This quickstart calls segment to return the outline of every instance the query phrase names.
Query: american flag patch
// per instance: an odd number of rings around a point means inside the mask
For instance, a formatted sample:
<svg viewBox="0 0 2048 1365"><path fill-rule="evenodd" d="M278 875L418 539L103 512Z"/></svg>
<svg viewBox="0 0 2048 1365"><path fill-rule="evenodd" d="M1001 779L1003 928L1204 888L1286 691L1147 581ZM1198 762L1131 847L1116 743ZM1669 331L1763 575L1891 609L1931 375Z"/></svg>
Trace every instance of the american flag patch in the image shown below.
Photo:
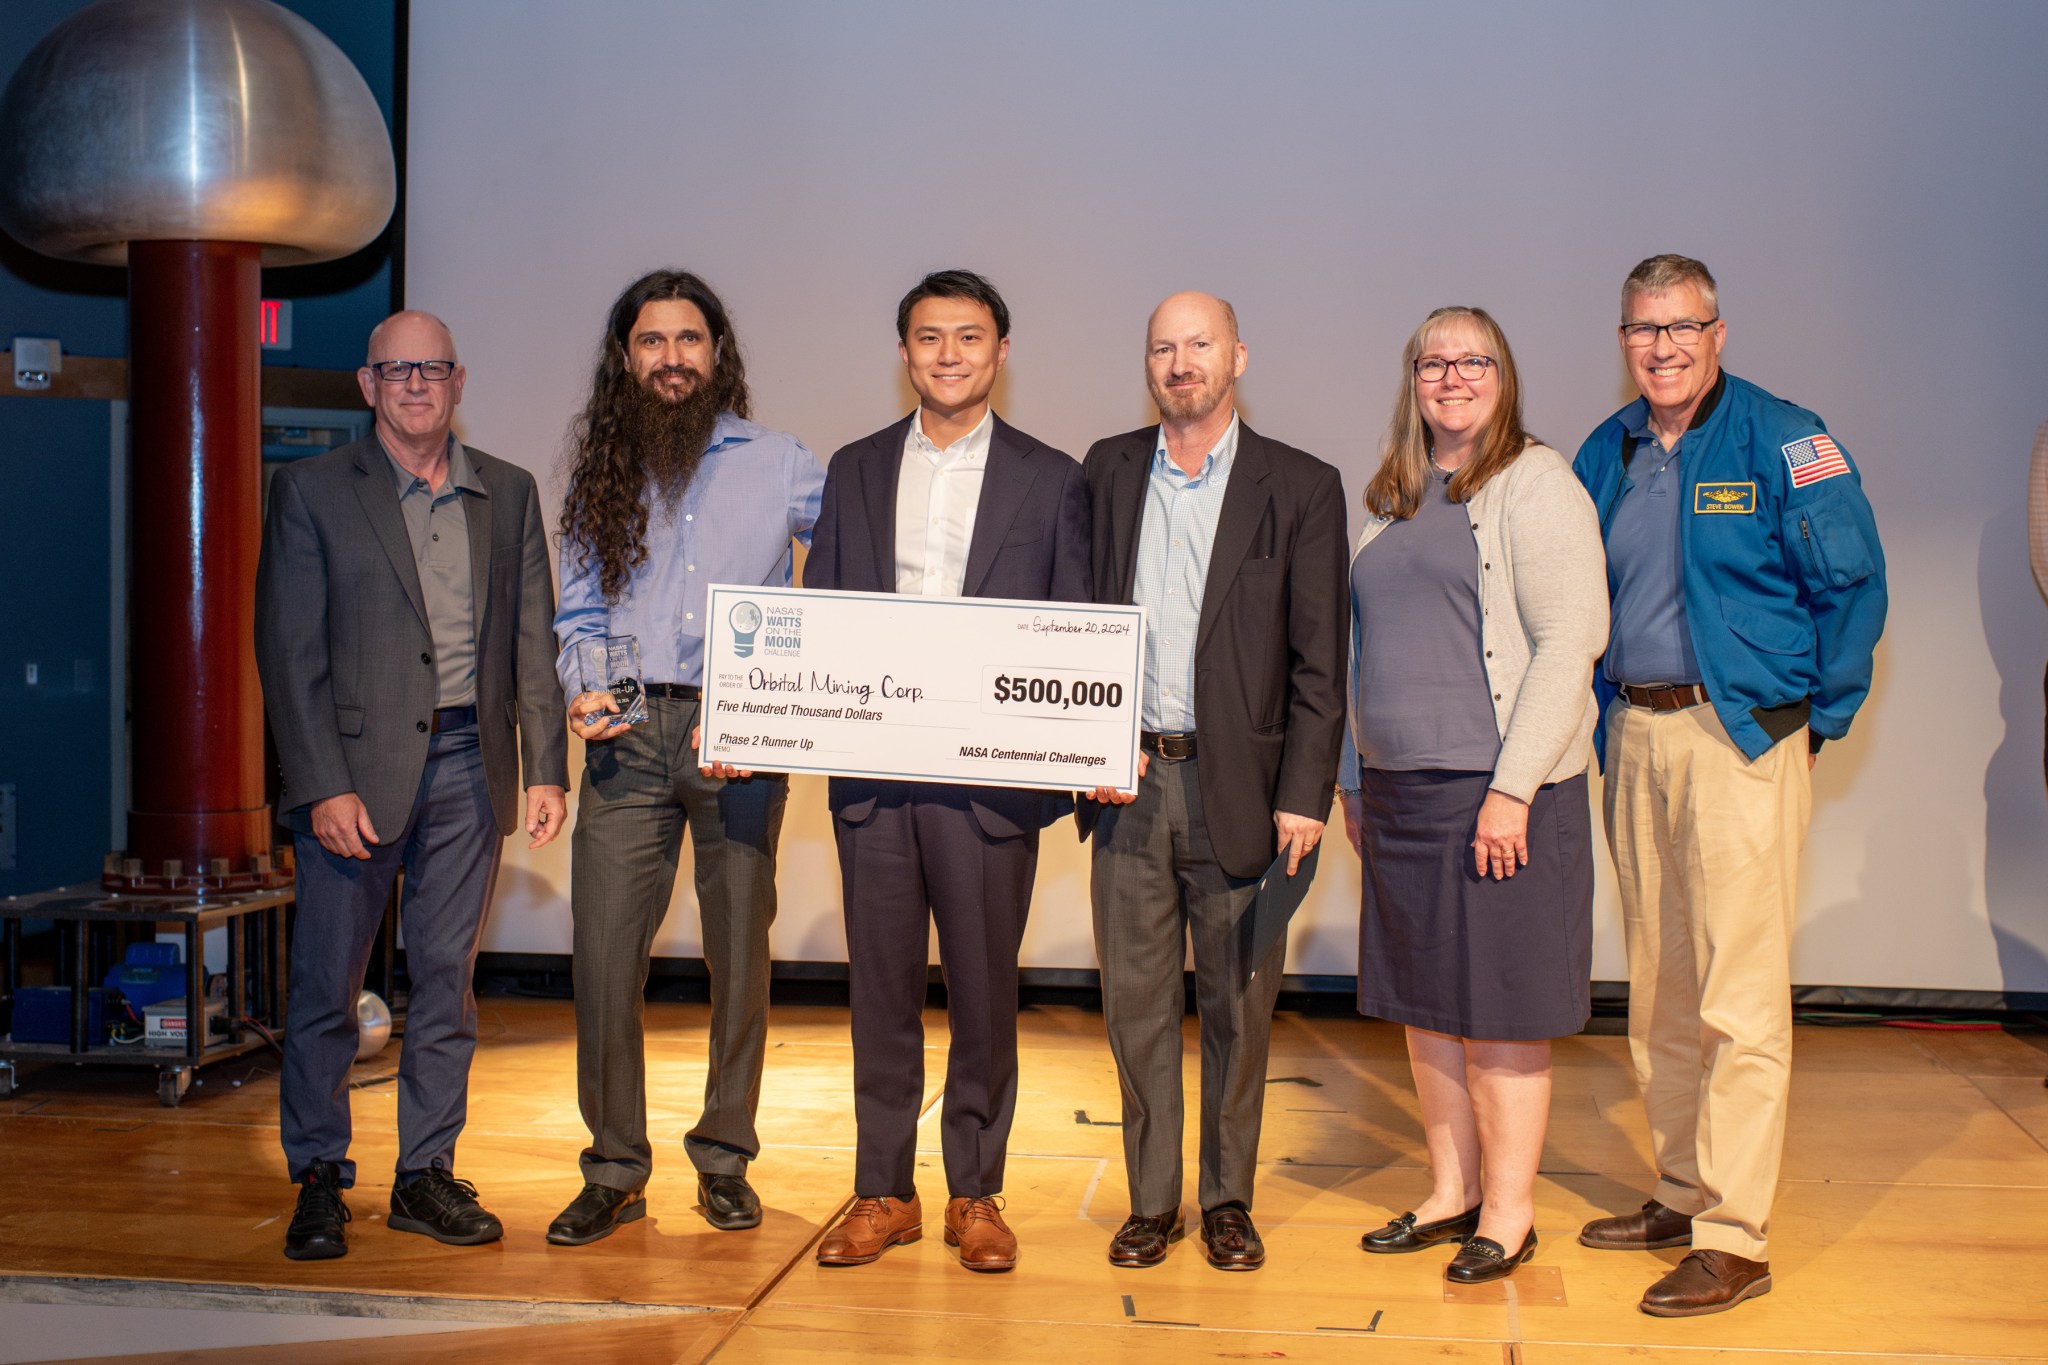
<svg viewBox="0 0 2048 1365"><path fill-rule="evenodd" d="M1782 451L1789 467L1792 486L1796 488L1849 472L1848 462L1839 447L1825 434L1818 434L1783 446Z"/></svg>

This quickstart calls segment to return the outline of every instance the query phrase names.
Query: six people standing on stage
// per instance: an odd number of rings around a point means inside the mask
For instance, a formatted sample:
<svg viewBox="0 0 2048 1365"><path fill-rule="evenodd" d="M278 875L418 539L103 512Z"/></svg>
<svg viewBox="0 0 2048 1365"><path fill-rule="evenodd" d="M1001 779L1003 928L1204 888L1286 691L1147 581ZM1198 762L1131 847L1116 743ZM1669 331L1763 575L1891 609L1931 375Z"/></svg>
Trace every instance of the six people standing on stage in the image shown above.
<svg viewBox="0 0 2048 1365"><path fill-rule="evenodd" d="M1345 509L1337 470L1245 427L1233 399L1249 355L1228 302L1176 293L1149 318L1145 366L1160 424L1096 443L1083 466L1000 421L989 400L1009 352L1009 310L988 280L958 269L927 275L898 306L899 352L918 410L819 465L795 438L754 425L740 347L720 299L692 274L655 271L615 300L571 454L555 618L533 479L452 437L464 373L438 319L401 312L376 328L360 378L375 436L280 472L272 485L258 589L257 649L300 863L280 1129L299 1201L285 1244L294 1259L344 1255L354 994L398 870L413 992L401 1071L393 1227L469 1244L503 1232L452 1168L477 1024L469 976L519 784L535 849L565 820L566 758L545 659L586 753L570 881L585 1188L548 1229L550 1242L585 1244L642 1215L650 1171L641 1001L688 829L713 997L705 1113L684 1141L713 1227L752 1228L776 864L787 777L699 764L706 584L786 585L803 542L806 588L1144 605L1147 611L1137 792L1099 788L1081 801L1106 1025L1121 1084L1130 1214L1108 1246L1113 1265L1156 1266L1182 1234L1182 963L1192 941L1202 1057L1198 1204L1209 1263L1249 1271L1265 1260L1250 1208L1284 935L1255 963L1243 920L1266 876L1295 875L1320 841L1343 748L1346 828L1363 861L1359 1008L1405 1024L1433 1176L1428 1197L1362 1241L1375 1253L1460 1242L1448 1276L1473 1283L1506 1275L1535 1251L1533 1183L1548 1118L1550 1044L1589 1015L1591 864L1586 749L1605 752L1605 818L1620 885L1630 969L1630 1039L1660 1180L1640 1212L1589 1222L1579 1240L1598 1249L1692 1248L1640 1303L1655 1315L1714 1313L1770 1290L1766 1228L1783 1144L1791 1040L1789 949L1813 758L1863 702L1886 609L1883 555L1855 467L1815 416L1719 369L1726 329L1704 264L1659 255L1624 283L1620 348L1642 396L1597 429L1570 466L1523 430L1519 379L1504 335L1482 309L1439 308L1416 333L1349 578L1351 745L1345 746ZM1009 1270L1019 1255L999 1199L1017 1090L1017 964L1042 830L1073 803L1029 789L832 777L828 797L841 864L854 1046L856 1201L817 1249L823 1265L863 1264L923 1233L914 1173L929 924L936 921L952 1030L942 1121L947 1240L970 1270ZM620 635L637 638L649 715L626 725L587 648Z"/></svg>
<svg viewBox="0 0 2048 1365"><path fill-rule="evenodd" d="M558 676L571 730L586 743L583 784L572 842L571 899L579 1104L592 1141L580 1158L585 1187L547 1230L551 1243L581 1245L641 1216L653 1158L647 1123L643 1004L653 942L670 903L685 829L690 835L711 1007L704 1111L684 1140L706 1221L726 1231L756 1226L762 1207L745 1175L760 1146L755 1126L765 1049L777 848L788 787L786 775L702 771L697 760L707 584L790 584L794 542L809 541L825 478L815 458L795 437L754 424L740 341L718 296L694 274L663 269L636 280L611 306L587 403L575 427L562 531ZM629 634L637 639L646 697L646 722L617 725L619 704L588 661L587 646Z"/></svg>

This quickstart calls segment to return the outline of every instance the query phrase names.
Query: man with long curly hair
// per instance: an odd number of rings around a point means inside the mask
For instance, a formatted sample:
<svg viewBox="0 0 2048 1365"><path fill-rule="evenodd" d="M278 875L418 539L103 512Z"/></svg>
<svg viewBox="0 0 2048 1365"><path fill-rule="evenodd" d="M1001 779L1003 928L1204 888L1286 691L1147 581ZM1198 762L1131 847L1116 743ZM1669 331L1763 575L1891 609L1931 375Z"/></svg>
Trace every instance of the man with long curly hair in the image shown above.
<svg viewBox="0 0 2048 1365"><path fill-rule="evenodd" d="M820 506L824 473L796 438L754 424L741 350L722 302L699 277L663 269L632 283L611 308L588 401L571 434L568 489L560 525L559 675L571 730L587 744L571 871L579 1103L593 1139L580 1158L585 1188L549 1227L549 1242L580 1246L644 1215L652 1152L646 1128L643 998L652 943L670 902L684 829L690 832L712 1008L705 1109L685 1139L706 1221L726 1231L757 1226L762 1207L745 1174L760 1147L754 1125L764 1056L777 845L787 790L785 775L699 770L697 753L706 589L711 582L788 586L795 540L807 543ZM637 638L648 714L644 723L625 725L602 679L587 676L583 647L619 635Z"/></svg>

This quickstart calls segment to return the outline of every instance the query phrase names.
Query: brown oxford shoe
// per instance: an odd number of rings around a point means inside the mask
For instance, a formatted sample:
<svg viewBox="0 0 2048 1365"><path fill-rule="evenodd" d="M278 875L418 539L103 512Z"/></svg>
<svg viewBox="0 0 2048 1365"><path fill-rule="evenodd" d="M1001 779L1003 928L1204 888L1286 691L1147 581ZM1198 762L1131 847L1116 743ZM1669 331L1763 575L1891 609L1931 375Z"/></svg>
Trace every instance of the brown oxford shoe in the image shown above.
<svg viewBox="0 0 2048 1365"><path fill-rule="evenodd" d="M1209 1263L1220 1270L1247 1271L1258 1269L1265 1260L1265 1248L1247 1210L1235 1204L1227 1204L1211 1210L1204 1210L1202 1234Z"/></svg>
<svg viewBox="0 0 2048 1365"><path fill-rule="evenodd" d="M818 1264L831 1266L858 1265L873 1262L890 1246L918 1241L922 1234L922 1215L920 1201L914 1196L907 1201L891 1197L859 1197L842 1219L822 1240L816 1253Z"/></svg>
<svg viewBox="0 0 2048 1365"><path fill-rule="evenodd" d="M969 1270L985 1272L1009 1271L1017 1264L1018 1241L1001 1216L1002 1204L997 1196L971 1198L960 1197L949 1200L944 1213L944 1239L947 1246L958 1248L960 1263Z"/></svg>
<svg viewBox="0 0 2048 1365"><path fill-rule="evenodd" d="M1579 1236L1580 1243L1590 1248L1616 1250L1651 1250L1690 1245L1692 1240L1692 1219L1650 1199L1635 1213L1595 1219L1586 1224Z"/></svg>
<svg viewBox="0 0 2048 1365"><path fill-rule="evenodd" d="M1172 1244L1182 1239L1185 1231L1182 1209L1177 1206L1171 1213L1157 1216L1130 1215L1110 1243L1108 1258L1112 1265L1130 1268L1148 1268L1163 1263Z"/></svg>
<svg viewBox="0 0 2048 1365"><path fill-rule="evenodd" d="M1638 1307L1647 1314L1662 1317L1696 1316L1724 1311L1745 1300L1768 1293L1772 1286L1769 1264L1712 1249L1693 1250L1672 1270L1647 1290Z"/></svg>

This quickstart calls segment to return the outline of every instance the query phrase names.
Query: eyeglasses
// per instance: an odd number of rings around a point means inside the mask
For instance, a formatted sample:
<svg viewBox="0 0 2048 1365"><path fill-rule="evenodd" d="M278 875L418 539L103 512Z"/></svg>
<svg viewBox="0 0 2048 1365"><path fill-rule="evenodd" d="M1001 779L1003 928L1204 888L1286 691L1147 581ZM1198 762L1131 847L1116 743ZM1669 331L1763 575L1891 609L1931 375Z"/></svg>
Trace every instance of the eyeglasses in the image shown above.
<svg viewBox="0 0 2048 1365"><path fill-rule="evenodd" d="M445 381L452 378L457 362L437 359L412 361L404 360L392 360L371 363L366 366L381 380L392 383L407 383L415 369L424 380L435 382Z"/></svg>
<svg viewBox="0 0 2048 1365"><path fill-rule="evenodd" d="M1461 378L1469 382L1478 382L1497 364L1494 358L1482 355L1468 355L1451 362L1431 356L1414 362L1414 372L1417 378L1425 382L1440 382L1449 370L1454 367Z"/></svg>
<svg viewBox="0 0 2048 1365"><path fill-rule="evenodd" d="M1625 344L1632 348L1646 348L1654 344L1660 332L1668 333L1671 341L1682 347L1691 347L1700 341L1706 329L1721 320L1717 317L1703 321L1683 320L1669 324L1629 323L1621 325L1620 330Z"/></svg>

